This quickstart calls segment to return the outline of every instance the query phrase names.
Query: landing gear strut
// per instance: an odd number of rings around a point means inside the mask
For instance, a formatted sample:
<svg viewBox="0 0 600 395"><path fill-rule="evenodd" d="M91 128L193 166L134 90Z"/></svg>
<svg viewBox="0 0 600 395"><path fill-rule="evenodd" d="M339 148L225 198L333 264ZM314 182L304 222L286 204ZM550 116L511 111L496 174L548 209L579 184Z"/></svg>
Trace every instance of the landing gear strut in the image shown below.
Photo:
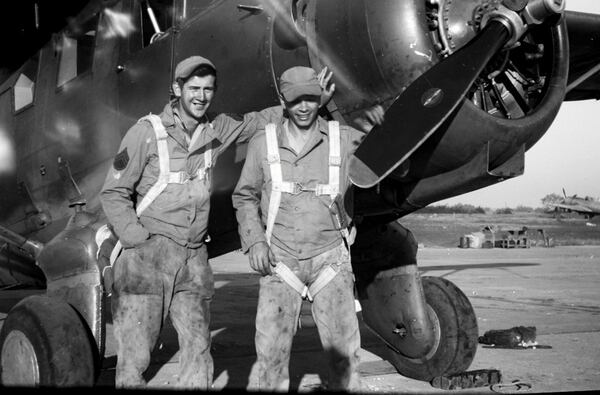
<svg viewBox="0 0 600 395"><path fill-rule="evenodd" d="M387 358L402 375L416 379L428 381L437 376L448 375L465 371L471 364L477 348L478 331L476 318L471 304L462 291L447 279L426 276L421 278L416 265L417 246L412 233L397 223L392 223L363 231L359 230L359 237L352 250L358 297L362 307L364 321L389 347Z"/></svg>

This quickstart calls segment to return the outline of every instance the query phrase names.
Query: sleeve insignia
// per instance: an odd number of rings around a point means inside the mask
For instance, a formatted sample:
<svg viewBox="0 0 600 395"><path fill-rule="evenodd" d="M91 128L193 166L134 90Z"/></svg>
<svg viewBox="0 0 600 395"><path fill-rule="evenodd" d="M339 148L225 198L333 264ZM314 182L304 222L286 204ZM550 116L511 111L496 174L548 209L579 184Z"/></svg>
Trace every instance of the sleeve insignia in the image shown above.
<svg viewBox="0 0 600 395"><path fill-rule="evenodd" d="M128 164L129 160L129 156L127 150L127 148L124 148L123 150L116 155L113 162L113 166L115 170L120 171L126 168Z"/></svg>

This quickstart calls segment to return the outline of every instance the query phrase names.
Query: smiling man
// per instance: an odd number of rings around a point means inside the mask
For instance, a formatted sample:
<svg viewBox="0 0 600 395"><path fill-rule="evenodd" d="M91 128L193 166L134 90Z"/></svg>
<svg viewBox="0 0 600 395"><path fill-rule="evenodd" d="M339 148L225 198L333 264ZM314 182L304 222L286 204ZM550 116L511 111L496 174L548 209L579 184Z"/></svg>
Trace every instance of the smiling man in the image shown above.
<svg viewBox="0 0 600 395"><path fill-rule="evenodd" d="M245 164L233 197L243 250L248 252L251 267L261 274L255 337L257 360L251 371L248 389L287 391L289 387L289 357L303 298L312 301L312 312L329 364L328 390L360 390L360 382L357 370L360 339L353 294L353 278L349 252L350 238L350 217L343 206L343 197L350 186L347 169L348 159L368 130L383 120L383 110L379 105L367 111L363 133L334 121L328 122L318 116L321 89L316 72L308 67L293 67L282 74L280 80L281 103L286 117L282 121L266 125L264 133L258 133L250 142Z"/></svg>
<svg viewBox="0 0 600 395"><path fill-rule="evenodd" d="M209 309L214 290L213 277L209 264L205 242L209 212L212 166L216 159L231 143L247 140L261 125L281 117L281 109L277 107L236 117L221 114L210 120L206 113L217 90L217 73L213 63L199 55L182 60L176 67L172 86L173 100L166 104L162 113L141 118L125 135L106 179L100 198L106 215L123 248L113 267L114 277L112 303L113 320L117 349L116 387L132 387L146 385L142 375L149 365L151 353L168 314L178 334L180 350L178 387L208 389L212 383L213 363L210 353Z"/></svg>

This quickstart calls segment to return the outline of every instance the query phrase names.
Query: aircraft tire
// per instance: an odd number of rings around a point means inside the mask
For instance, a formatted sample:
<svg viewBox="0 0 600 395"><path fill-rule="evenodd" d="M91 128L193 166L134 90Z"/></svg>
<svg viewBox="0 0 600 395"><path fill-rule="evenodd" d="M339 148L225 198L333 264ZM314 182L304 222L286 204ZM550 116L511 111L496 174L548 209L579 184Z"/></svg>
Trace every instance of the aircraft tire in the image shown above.
<svg viewBox="0 0 600 395"><path fill-rule="evenodd" d="M451 282L443 278L426 276L422 280L425 297L428 305L429 314L434 324L436 335L436 341L433 349L424 358L418 359L408 358L390 349L388 359L402 375L419 380L429 381L438 376L454 374L467 370L474 358L477 349L478 339L478 330L476 317L471 304L468 299L460 289Z"/></svg>
<svg viewBox="0 0 600 395"><path fill-rule="evenodd" d="M25 298L11 309L2 327L0 334L0 385L21 386L25 387L36 386L66 387L71 386L93 386L96 376L96 369L94 349L95 345L91 343L87 327L74 308L64 302L56 300L44 295L36 295Z"/></svg>

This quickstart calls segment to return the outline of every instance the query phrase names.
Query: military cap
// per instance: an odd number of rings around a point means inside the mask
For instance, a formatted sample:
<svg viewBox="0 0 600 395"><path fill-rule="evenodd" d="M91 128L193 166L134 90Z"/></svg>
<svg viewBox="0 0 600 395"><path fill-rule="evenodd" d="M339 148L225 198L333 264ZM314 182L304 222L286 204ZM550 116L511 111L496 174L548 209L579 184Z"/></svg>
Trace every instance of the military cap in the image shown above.
<svg viewBox="0 0 600 395"><path fill-rule="evenodd" d="M308 67L296 66L284 71L280 78L280 91L286 101L291 102L304 95L317 96L321 96L321 87L318 80L317 75L314 69Z"/></svg>
<svg viewBox="0 0 600 395"><path fill-rule="evenodd" d="M198 67L202 65L208 65L216 70L216 68L211 61L201 56L192 56L185 59L178 63L175 70L174 79L176 80L179 78L185 79Z"/></svg>

